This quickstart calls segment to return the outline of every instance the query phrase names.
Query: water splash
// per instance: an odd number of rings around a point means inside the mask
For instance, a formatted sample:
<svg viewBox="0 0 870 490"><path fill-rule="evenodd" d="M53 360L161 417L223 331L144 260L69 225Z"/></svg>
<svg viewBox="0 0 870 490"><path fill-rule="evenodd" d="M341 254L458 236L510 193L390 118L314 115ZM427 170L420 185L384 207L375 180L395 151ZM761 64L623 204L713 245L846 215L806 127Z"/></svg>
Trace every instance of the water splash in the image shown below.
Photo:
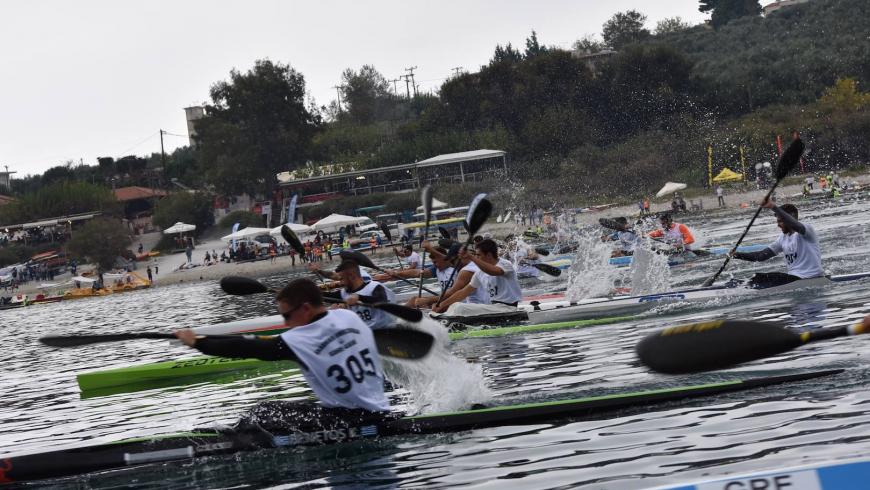
<svg viewBox="0 0 870 490"><path fill-rule="evenodd" d="M494 396L486 384L481 366L469 363L452 355L449 349L450 340L444 326L433 320L425 318L413 327L427 332L435 337L432 349L425 358L415 361L383 357L387 379L405 388L408 392L407 412L412 414L454 411L468 408L477 403L487 403Z"/></svg>
<svg viewBox="0 0 870 490"><path fill-rule="evenodd" d="M652 250L652 242L648 239L642 241L635 249L630 269L632 295L643 295L667 291L670 289L671 277L671 270L668 264L668 255L658 254Z"/></svg>
<svg viewBox="0 0 870 490"><path fill-rule="evenodd" d="M572 301L594 297L606 296L610 294L614 286L623 279L624 271L609 264L613 245L602 241L598 230L574 231L573 238L578 246L574 256L568 276L568 287L565 295Z"/></svg>

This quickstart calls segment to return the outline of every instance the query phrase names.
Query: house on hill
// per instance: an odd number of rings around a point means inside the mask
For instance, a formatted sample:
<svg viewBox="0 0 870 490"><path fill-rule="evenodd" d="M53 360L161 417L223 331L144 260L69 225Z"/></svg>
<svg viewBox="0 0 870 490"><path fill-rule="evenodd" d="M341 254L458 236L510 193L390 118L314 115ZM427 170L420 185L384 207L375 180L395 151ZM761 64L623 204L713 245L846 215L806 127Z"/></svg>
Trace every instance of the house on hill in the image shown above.
<svg viewBox="0 0 870 490"><path fill-rule="evenodd" d="M131 232L137 235L156 231L152 221L153 210L157 202L169 193L160 189L155 189L137 186L131 186L118 188L113 191L117 200L124 203L124 209L125 221Z"/></svg>

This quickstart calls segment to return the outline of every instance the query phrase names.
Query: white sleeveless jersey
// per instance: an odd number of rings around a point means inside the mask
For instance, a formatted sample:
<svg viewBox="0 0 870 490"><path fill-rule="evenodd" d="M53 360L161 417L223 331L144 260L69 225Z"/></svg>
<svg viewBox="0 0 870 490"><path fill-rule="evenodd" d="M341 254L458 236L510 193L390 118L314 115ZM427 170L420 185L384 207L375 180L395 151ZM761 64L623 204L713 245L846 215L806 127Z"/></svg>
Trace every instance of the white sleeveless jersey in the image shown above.
<svg viewBox="0 0 870 490"><path fill-rule="evenodd" d="M388 328L393 327L395 323L395 319L387 313L381 310L369 307L363 304L358 304L347 308L359 316L371 329ZM378 286L382 286L386 292L388 302L395 302L395 293L379 282L372 280L364 284L361 289L353 292L349 292L343 288L340 291L342 299L346 299L350 296L356 294L363 296L371 296Z"/></svg>
<svg viewBox="0 0 870 490"><path fill-rule="evenodd" d="M404 258L406 265L410 268L422 269L422 265L420 257L417 252L412 252L409 256Z"/></svg>
<svg viewBox="0 0 870 490"><path fill-rule="evenodd" d="M453 286L455 280L454 271L454 267L448 267L439 271L437 267L433 266L435 272L435 276L443 292L449 289Z"/></svg>
<svg viewBox="0 0 870 490"><path fill-rule="evenodd" d="M504 274L496 276L491 276L480 270L473 275L470 285L476 288L482 287L486 278L488 285L489 293L491 302L508 303L518 303L522 298L522 291L517 280L516 272L511 262L503 258L499 258L496 266L504 271Z"/></svg>
<svg viewBox="0 0 870 490"><path fill-rule="evenodd" d="M486 284L482 284L482 287L477 287L474 293L467 297L464 302L472 304L490 304L490 299L488 281L489 276L485 275L481 279L482 282L486 282ZM474 262L470 262L460 270L462 271L468 271L473 274L472 278L477 275L480 271L479 267Z"/></svg>
<svg viewBox="0 0 870 490"><path fill-rule="evenodd" d="M789 234L781 234L776 241L768 246L772 250L778 254L783 253L786 262L788 273L801 278L812 278L824 276L825 272L821 263L821 256L817 234L813 227L808 224L804 224L806 233L802 235L796 231Z"/></svg>
<svg viewBox="0 0 870 490"><path fill-rule="evenodd" d="M354 313L344 310L330 310L324 317L310 324L290 329L281 334L281 338L301 361L300 366L305 379L322 404L328 407L360 408L372 411L388 411L390 407L384 392L384 373L372 331Z"/></svg>

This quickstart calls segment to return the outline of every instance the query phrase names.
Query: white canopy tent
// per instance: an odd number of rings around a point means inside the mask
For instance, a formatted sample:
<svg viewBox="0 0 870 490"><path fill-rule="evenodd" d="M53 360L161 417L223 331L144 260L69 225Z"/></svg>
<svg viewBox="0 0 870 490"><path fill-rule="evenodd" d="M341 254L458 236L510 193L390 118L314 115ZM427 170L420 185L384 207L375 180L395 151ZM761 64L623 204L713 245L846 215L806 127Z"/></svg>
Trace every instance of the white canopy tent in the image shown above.
<svg viewBox="0 0 870 490"><path fill-rule="evenodd" d="M313 230L326 232L335 231L342 227L350 225L355 225L370 218L362 217L353 217L334 213L322 219L315 223L311 227Z"/></svg>
<svg viewBox="0 0 870 490"><path fill-rule="evenodd" d="M221 240L225 241L238 240L248 238L250 238L261 235L269 235L272 230L269 228L263 228L249 227L237 231L228 235L222 237Z"/></svg>
<svg viewBox="0 0 870 490"><path fill-rule="evenodd" d="M432 203L432 209L440 209L447 208L448 204L441 201L436 198L433 198ZM417 213L418 212L423 212L425 208L421 205L416 208Z"/></svg>
<svg viewBox="0 0 870 490"><path fill-rule="evenodd" d="M660 197L677 192L686 188L687 186L686 184L682 183L667 182L656 194L656 197Z"/></svg>
<svg viewBox="0 0 870 490"><path fill-rule="evenodd" d="M293 223L290 223L274 228L270 231L270 235L275 236L281 236L281 230L282 226L288 226L292 231L298 235L307 233L311 231L311 227L307 225L303 224Z"/></svg>
<svg viewBox="0 0 870 490"><path fill-rule="evenodd" d="M183 233L195 230L197 226L190 224L186 224L182 222L177 222L177 223L163 231L164 234L170 234Z"/></svg>

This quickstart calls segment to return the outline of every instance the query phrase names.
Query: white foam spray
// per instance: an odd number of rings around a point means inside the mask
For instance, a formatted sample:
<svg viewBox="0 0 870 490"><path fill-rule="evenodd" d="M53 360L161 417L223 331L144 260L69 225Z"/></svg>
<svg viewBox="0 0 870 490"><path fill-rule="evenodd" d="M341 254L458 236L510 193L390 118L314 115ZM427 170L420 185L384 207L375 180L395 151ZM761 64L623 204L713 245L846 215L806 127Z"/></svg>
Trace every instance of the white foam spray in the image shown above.
<svg viewBox="0 0 870 490"><path fill-rule="evenodd" d="M630 269L632 295L643 295L668 291L670 287L671 273L667 255L653 252L650 240L645 239L635 248Z"/></svg>
<svg viewBox="0 0 870 490"><path fill-rule="evenodd" d="M420 323L414 324L413 328L425 331L433 335L435 339L432 349L425 358L417 360L406 360L384 357L384 366L387 378L392 382L406 389L409 396L407 413L429 413L459 410L469 408L472 404L489 402L494 395L486 385L481 366L469 363L452 355L449 349L450 341L445 327L436 321L425 317Z"/></svg>
<svg viewBox="0 0 870 490"><path fill-rule="evenodd" d="M566 293L570 300L575 301L588 298L606 296L610 294L617 281L623 281L624 271L609 264L613 247L612 243L601 241L601 233L597 230L575 232L573 237L578 245L568 275L568 287Z"/></svg>

